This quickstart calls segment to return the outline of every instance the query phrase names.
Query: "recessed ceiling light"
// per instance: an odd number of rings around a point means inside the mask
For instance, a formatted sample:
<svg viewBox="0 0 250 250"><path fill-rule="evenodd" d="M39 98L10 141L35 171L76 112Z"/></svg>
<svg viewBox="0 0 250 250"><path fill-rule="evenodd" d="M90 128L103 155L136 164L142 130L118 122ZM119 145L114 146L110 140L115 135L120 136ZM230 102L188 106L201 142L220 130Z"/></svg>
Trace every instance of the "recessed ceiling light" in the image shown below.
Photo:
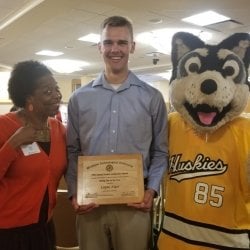
<svg viewBox="0 0 250 250"><path fill-rule="evenodd" d="M163 22L164 21L160 18L155 18L151 19L148 21L154 24L159 24Z"/></svg>
<svg viewBox="0 0 250 250"><path fill-rule="evenodd" d="M225 21L230 20L230 18L226 16L216 13L218 12L211 11L208 11L201 13L185 18L182 19L182 21L190 23L201 26L205 26L208 25Z"/></svg>
<svg viewBox="0 0 250 250"><path fill-rule="evenodd" d="M53 56L58 56L63 54L65 53L57 51L45 50L41 50L41 51L34 53L38 55Z"/></svg>
<svg viewBox="0 0 250 250"><path fill-rule="evenodd" d="M203 40L206 41L212 38L212 34L208 32L203 32L202 33L200 29L194 29L176 28L170 29L172 28L165 28L161 29L153 30L149 32L144 32L137 35L135 39L138 42L149 45L156 49L157 50L153 53L157 53L170 54L171 50L171 43L172 37L176 32L181 31L188 32L200 37L202 37L201 36L207 40Z"/></svg>
<svg viewBox="0 0 250 250"><path fill-rule="evenodd" d="M79 38L78 39L78 40L83 41L95 43L98 43L100 40L100 36L99 34L91 33L90 34L83 36Z"/></svg>
<svg viewBox="0 0 250 250"><path fill-rule="evenodd" d="M43 63L58 73L72 73L76 71L81 71L83 68L84 67L89 65L89 63L84 61L75 60L65 59L50 59L52 60L47 60L43 61Z"/></svg>

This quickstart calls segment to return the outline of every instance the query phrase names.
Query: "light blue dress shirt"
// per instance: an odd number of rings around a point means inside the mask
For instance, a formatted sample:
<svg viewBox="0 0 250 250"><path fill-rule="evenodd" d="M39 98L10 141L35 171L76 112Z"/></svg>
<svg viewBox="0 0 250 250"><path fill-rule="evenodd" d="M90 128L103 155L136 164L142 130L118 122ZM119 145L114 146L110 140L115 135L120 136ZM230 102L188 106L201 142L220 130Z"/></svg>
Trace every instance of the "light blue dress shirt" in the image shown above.
<svg viewBox="0 0 250 250"><path fill-rule="evenodd" d="M77 163L77 159L79 155L129 154L132 153L139 153L143 155L144 178L147 178L147 188L151 188L158 192L162 178L167 166L167 140L166 131L167 115L166 106L161 93L156 89L142 81L130 71L128 77L118 90L113 89L106 81L103 73L87 85L76 90L72 95L69 101L68 108L67 140L68 158L68 167L66 175L69 191L69 196L76 195Z"/></svg>

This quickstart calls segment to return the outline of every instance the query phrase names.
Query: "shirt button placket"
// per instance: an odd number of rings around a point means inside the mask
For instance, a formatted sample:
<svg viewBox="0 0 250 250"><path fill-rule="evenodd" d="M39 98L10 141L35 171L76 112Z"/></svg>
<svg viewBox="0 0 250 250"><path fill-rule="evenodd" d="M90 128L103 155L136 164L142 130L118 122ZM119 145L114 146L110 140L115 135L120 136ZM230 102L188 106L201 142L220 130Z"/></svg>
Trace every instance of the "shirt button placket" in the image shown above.
<svg viewBox="0 0 250 250"><path fill-rule="evenodd" d="M118 119L118 112L119 98L117 93L114 93L114 94L111 101L111 108L110 133L110 151L111 153L115 153L117 149L117 141Z"/></svg>

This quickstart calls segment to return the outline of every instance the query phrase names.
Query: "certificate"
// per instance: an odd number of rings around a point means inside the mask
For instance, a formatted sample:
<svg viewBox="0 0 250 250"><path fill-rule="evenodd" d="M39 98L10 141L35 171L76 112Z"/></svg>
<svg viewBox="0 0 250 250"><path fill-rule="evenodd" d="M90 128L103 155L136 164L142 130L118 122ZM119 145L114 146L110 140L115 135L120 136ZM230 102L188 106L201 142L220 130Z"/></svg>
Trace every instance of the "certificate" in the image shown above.
<svg viewBox="0 0 250 250"><path fill-rule="evenodd" d="M120 204L141 202L143 200L144 192L144 184L143 171L142 156L139 154L121 154L117 155L110 155L88 156L79 156L78 159L77 192L77 201L79 205L89 204L89 203L93 202L97 204Z"/></svg>

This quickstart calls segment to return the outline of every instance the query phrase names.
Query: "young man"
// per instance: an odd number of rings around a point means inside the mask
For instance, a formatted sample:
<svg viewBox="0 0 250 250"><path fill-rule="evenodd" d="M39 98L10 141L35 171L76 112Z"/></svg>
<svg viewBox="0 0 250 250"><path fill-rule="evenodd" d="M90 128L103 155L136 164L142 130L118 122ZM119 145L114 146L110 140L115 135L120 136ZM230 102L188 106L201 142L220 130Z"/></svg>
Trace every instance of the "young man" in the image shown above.
<svg viewBox="0 0 250 250"><path fill-rule="evenodd" d="M68 127L67 140L69 165L66 177L73 207L77 213L77 227L80 250L110 250L112 245L114 250L147 250L149 246L151 231L150 211L152 207L154 197L157 193L167 165L166 148L166 127L167 115L165 103L160 92L139 79L128 69L129 56L135 49L132 24L126 18L119 16L112 16L103 21L101 35L101 40L98 47L105 64L104 71L93 81L76 91L70 99L68 107ZM103 155L130 154L141 153L143 160L143 168L145 185L144 198L140 203L116 205L99 205L92 203L80 206L76 200L77 159L79 155Z"/></svg>

